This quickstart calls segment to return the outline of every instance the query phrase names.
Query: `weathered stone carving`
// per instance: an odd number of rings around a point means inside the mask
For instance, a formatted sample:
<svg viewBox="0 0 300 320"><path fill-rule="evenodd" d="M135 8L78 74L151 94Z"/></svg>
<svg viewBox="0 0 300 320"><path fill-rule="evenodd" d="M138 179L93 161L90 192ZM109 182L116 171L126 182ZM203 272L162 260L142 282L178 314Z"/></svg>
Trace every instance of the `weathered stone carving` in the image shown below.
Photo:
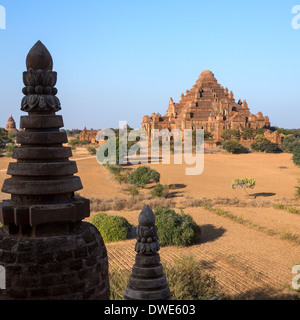
<svg viewBox="0 0 300 320"><path fill-rule="evenodd" d="M7 275L7 287L4 298L10 299L109 299L108 262L106 249L101 235L93 225L81 221L90 215L90 200L74 195L75 191L82 189L81 179L73 175L77 173L77 164L69 159L72 155L71 148L62 146L68 141L66 133L59 130L63 127L63 118L54 113L60 109L60 102L55 96L57 91L54 87L58 75L52 71L53 63L51 55L39 40L27 55L27 70L24 74L24 81L27 89L22 91L27 94L22 103L22 110L28 112L28 116L21 117L21 131L17 133L17 142L21 146L14 149L13 157L18 162L10 163L7 173L12 176L4 182L2 192L11 194L11 200L4 201L0 206L0 220L5 227L0 229L0 265L5 267ZM0 299L4 297L0 292Z"/></svg>
<svg viewBox="0 0 300 320"><path fill-rule="evenodd" d="M28 112L55 111L54 112L61 110L60 100L56 96L58 90L54 87L57 81L57 73L52 71L53 63L51 55L39 40L35 45L27 56L26 63L28 71L23 73L23 81L26 87L22 91L25 96L22 101L22 106L21 110Z"/></svg>
<svg viewBox="0 0 300 320"><path fill-rule="evenodd" d="M155 215L149 206L146 206L142 211L139 217L139 225L137 229L137 242L135 248L137 253L135 263L132 270L132 274L130 278L129 283L125 291L124 300L171 300L171 295L166 278L163 272L163 268L160 262L160 257L158 253L160 248L157 235L157 228L155 225Z"/></svg>
<svg viewBox="0 0 300 320"><path fill-rule="evenodd" d="M158 241L157 232L157 226L155 226L155 217L153 213L149 207L145 207L139 217L139 225L137 228L137 242L135 247L135 251L140 254L147 253L156 253L160 250L160 246Z"/></svg>

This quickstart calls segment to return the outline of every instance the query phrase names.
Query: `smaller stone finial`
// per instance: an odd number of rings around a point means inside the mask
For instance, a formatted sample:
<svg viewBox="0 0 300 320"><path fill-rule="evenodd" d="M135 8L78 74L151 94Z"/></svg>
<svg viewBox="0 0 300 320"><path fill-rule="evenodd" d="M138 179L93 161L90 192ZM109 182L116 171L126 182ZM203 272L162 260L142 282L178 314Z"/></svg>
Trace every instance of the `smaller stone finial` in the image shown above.
<svg viewBox="0 0 300 320"><path fill-rule="evenodd" d="M142 211L139 217L139 225L137 228L137 242L135 247L135 251L139 253L157 253L160 249L158 241L157 232L157 228L155 225L155 216L153 212L149 206L146 206Z"/></svg>
<svg viewBox="0 0 300 320"><path fill-rule="evenodd" d="M174 104L173 98L171 97L169 102L169 106L170 105Z"/></svg>
<svg viewBox="0 0 300 320"><path fill-rule="evenodd" d="M160 257L158 253L160 249L157 233L157 227L155 224L155 215L149 206L146 206L142 211L139 217L139 225L137 228L137 242L135 248L137 253L131 276L123 298L125 300L171 300L171 296L168 284L165 276L163 272L163 268L160 262Z"/></svg>

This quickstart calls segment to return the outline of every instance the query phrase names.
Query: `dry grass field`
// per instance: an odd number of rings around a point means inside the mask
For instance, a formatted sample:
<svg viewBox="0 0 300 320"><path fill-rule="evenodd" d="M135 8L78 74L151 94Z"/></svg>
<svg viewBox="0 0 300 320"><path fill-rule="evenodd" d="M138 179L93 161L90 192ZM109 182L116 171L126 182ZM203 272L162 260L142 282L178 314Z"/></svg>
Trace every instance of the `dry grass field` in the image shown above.
<svg viewBox="0 0 300 320"><path fill-rule="evenodd" d="M213 275L226 294L235 299L286 299L300 297L291 287L293 266L300 264L300 216L295 209L300 210L300 201L295 199L295 188L300 178L300 170L292 163L290 154L267 154L259 153L236 155L219 153L205 155L205 168L202 176L185 176L185 165L176 165L172 164L168 165L148 165L161 173L161 183L172 186L170 190L170 198L176 211L190 214L202 229L202 239L200 244L185 248L164 247L160 251L162 262L172 264L175 258L184 255L191 255L202 261L207 272ZM119 183L113 179L110 172L96 162L96 158L89 156L85 149L77 149L74 154L84 188L79 194L85 197L102 199L114 205L114 210L105 210L109 214L123 215L131 224L136 225L139 213L143 205L148 202L150 189L146 187L134 200L125 190L128 186ZM134 240L107 244L110 265L130 270L134 262ZM257 184L250 197L246 198L242 191L230 189L232 180L244 177L255 178ZM0 158L0 185L6 177L7 164L12 159ZM120 199L131 201L134 205L134 210L127 208L117 209ZM295 210L278 210L273 206L280 203ZM203 201L210 203L210 207L202 206ZM0 194L2 200L8 197L4 194ZM127 166L131 170L137 166Z"/></svg>

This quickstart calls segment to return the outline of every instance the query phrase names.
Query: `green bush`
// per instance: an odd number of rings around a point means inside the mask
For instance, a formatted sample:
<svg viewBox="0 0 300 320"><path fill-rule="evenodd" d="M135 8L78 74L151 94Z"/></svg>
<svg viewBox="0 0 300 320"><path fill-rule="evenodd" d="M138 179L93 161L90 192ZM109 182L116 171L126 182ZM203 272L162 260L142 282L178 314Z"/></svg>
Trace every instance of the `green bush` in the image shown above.
<svg viewBox="0 0 300 320"><path fill-rule="evenodd" d="M75 146L79 145L80 141L79 138L74 138L76 139L71 139L68 143L71 147L75 147Z"/></svg>
<svg viewBox="0 0 300 320"><path fill-rule="evenodd" d="M300 140L297 140L293 135L289 135L285 137L282 143L282 147L283 151L290 153L294 152L293 151L293 149L296 145L300 145Z"/></svg>
<svg viewBox="0 0 300 320"><path fill-rule="evenodd" d="M226 129L224 130L223 130L221 134L221 138L225 141L227 141L234 140L239 141L241 137L241 135L239 131L240 130L230 129Z"/></svg>
<svg viewBox="0 0 300 320"><path fill-rule="evenodd" d="M263 137L257 136L254 143L251 144L251 150L256 152L275 153L281 153L282 151L282 150L277 143L273 143L267 139Z"/></svg>
<svg viewBox="0 0 300 320"><path fill-rule="evenodd" d="M165 197L165 199L168 195L169 193L169 186L167 185L157 184L151 191L151 196L154 197Z"/></svg>
<svg viewBox="0 0 300 320"><path fill-rule="evenodd" d="M175 246L188 246L196 243L200 240L201 231L200 227L194 221L191 216L184 214L176 214L175 211L168 208L160 207L155 209L154 213L156 217L156 224L158 229L158 233L159 241L161 246L166 246L170 245Z"/></svg>
<svg viewBox="0 0 300 320"><path fill-rule="evenodd" d="M17 146L13 144L9 144L5 146L6 153L6 157L10 157L8 158L12 157L13 151L16 147Z"/></svg>
<svg viewBox="0 0 300 320"><path fill-rule="evenodd" d="M210 275L203 272L203 263L200 261L196 261L193 256L184 256L174 261L174 266L168 266L164 267L164 272L167 278L167 280L173 300L220 300L225 298L218 287L215 278Z"/></svg>
<svg viewBox="0 0 300 320"><path fill-rule="evenodd" d="M255 129L246 127L247 128L243 128L241 132L241 138L245 140L250 140L254 139L256 134L256 130Z"/></svg>
<svg viewBox="0 0 300 320"><path fill-rule="evenodd" d="M128 178L128 183L134 185L136 185L140 187L143 187L148 184L153 182L158 183L160 180L160 175L157 171L146 166L142 166L132 172Z"/></svg>
<svg viewBox="0 0 300 320"><path fill-rule="evenodd" d="M95 149L97 148L92 147L88 147L87 150L89 153L89 154L94 155L96 155L97 150Z"/></svg>
<svg viewBox="0 0 300 320"><path fill-rule="evenodd" d="M225 141L223 144L223 149L229 152L235 154L246 153L249 151L244 147L239 143L240 142L233 140L229 140L231 141Z"/></svg>
<svg viewBox="0 0 300 320"><path fill-rule="evenodd" d="M137 188L133 187L131 188L128 189L128 190L131 196L134 197L138 195L139 195L139 190Z"/></svg>
<svg viewBox="0 0 300 320"><path fill-rule="evenodd" d="M287 136L292 134L292 132L290 130L281 128L277 130L279 134L283 134Z"/></svg>
<svg viewBox="0 0 300 320"><path fill-rule="evenodd" d="M296 194L295 195L297 199L300 199L300 186L296 186Z"/></svg>
<svg viewBox="0 0 300 320"><path fill-rule="evenodd" d="M293 148L293 155L292 159L295 164L296 165L300 167L300 145L297 145L297 146Z"/></svg>
<svg viewBox="0 0 300 320"><path fill-rule="evenodd" d="M98 229L101 234L103 238L104 242L112 242L117 241L126 240L128 233L129 233L132 226L129 223L125 218L118 216L111 216L104 213L98 213L92 218L91 223Z"/></svg>

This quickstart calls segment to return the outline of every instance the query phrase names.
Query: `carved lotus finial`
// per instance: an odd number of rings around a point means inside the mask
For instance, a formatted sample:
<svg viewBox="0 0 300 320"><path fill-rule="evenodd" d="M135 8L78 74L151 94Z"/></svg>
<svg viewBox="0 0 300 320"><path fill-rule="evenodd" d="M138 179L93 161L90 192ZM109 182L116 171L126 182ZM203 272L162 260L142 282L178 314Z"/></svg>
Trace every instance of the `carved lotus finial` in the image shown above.
<svg viewBox="0 0 300 320"><path fill-rule="evenodd" d="M29 69L38 70L53 70L53 61L52 57L50 53L43 43L39 40L32 48L29 52L26 59L26 64L28 71Z"/></svg>
<svg viewBox="0 0 300 320"><path fill-rule="evenodd" d="M155 216L151 208L147 205L142 211L139 217L139 224L137 228L137 242L134 250L140 254L156 254L160 250L160 246L158 240L157 232L157 228L155 224Z"/></svg>
<svg viewBox="0 0 300 320"><path fill-rule="evenodd" d="M32 48L28 54L26 60L27 72L23 72L23 81L25 85L22 91L25 96L22 101L21 106L21 110L27 112L51 113L61 110L60 100L56 96L58 91L55 87L57 79L57 73L52 71L53 67L53 61L50 53L40 40Z"/></svg>

